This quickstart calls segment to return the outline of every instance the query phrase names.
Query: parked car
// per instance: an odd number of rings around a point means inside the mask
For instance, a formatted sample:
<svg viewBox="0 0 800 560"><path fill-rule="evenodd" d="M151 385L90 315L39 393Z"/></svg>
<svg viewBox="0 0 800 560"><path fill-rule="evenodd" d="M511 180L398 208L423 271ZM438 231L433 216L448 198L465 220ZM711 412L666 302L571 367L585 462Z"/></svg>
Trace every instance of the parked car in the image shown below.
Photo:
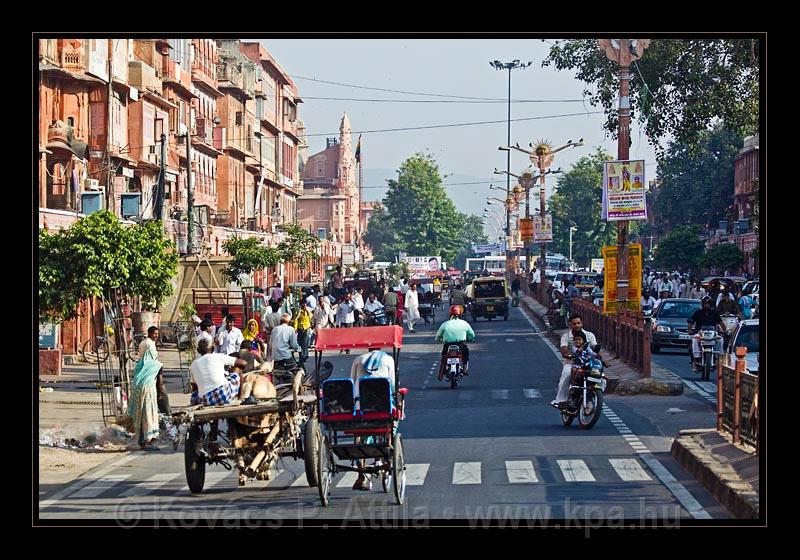
<svg viewBox="0 0 800 560"><path fill-rule="evenodd" d="M652 330L651 343L651 352L655 354L660 353L661 347L687 348L691 339L688 330L688 320L697 310L701 309L701 301L687 298L668 298L661 301L659 305L653 313L651 326Z"/></svg>
<svg viewBox="0 0 800 560"><path fill-rule="evenodd" d="M760 347L759 340L760 336L759 323L759 318L741 321L730 340L726 350L729 356L729 362L732 366L736 362L735 349L740 346L745 346L747 349L746 360L748 372L757 375L759 370L759 357Z"/></svg>

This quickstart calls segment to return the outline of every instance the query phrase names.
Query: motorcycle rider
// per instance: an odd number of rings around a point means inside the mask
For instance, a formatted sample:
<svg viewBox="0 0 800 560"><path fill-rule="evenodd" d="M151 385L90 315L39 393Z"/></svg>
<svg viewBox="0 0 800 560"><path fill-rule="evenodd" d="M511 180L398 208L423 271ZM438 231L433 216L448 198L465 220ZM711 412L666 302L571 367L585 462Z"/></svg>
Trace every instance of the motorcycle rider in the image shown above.
<svg viewBox="0 0 800 560"><path fill-rule="evenodd" d="M726 328L718 311L712 307L713 301L710 296L705 296L702 300L702 308L696 311L687 321L689 328L689 333L693 334L691 347L692 357L691 365L693 370L697 371L699 368L697 361L700 357L701 352L700 343L700 337L699 333L702 327L716 327L719 332L725 332ZM722 353L722 340L720 336L715 345L715 351ZM694 333L696 328L697 334Z"/></svg>
<svg viewBox="0 0 800 560"><path fill-rule="evenodd" d="M460 318L463 313L463 307L460 305L452 305L450 308L450 319L442 324L437 332L435 340L444 342L442 352L442 360L439 372L439 381L443 376L444 370L443 366L447 353L448 346L452 344L457 344L461 350L464 361L464 375L468 375L469 351L465 341L473 342L475 339L475 334L469 323Z"/></svg>
<svg viewBox="0 0 800 560"><path fill-rule="evenodd" d="M583 330L582 318L578 313L571 315L569 323L570 330L562 336L560 344L560 351L564 359L561 375L559 382L556 398L550 404L556 408L563 409L566 405L573 364L573 354L571 350L575 345L575 336L581 332L585 333L586 341L591 347L597 344L595 335L589 331Z"/></svg>
<svg viewBox="0 0 800 560"><path fill-rule="evenodd" d="M364 304L364 310L367 315L366 319L369 323L370 318L370 314L374 312L384 308L384 306L381 302L377 300L375 292L374 292L369 295L368 301Z"/></svg>
<svg viewBox="0 0 800 560"><path fill-rule="evenodd" d="M736 315L741 321L742 315L738 305L731 295L727 288L721 292L717 306L717 310L721 315L726 314Z"/></svg>
<svg viewBox="0 0 800 560"><path fill-rule="evenodd" d="M650 294L649 290L645 289L642 294L640 301L641 306L643 310L646 308L650 308L651 310L655 310L656 301L654 297Z"/></svg>

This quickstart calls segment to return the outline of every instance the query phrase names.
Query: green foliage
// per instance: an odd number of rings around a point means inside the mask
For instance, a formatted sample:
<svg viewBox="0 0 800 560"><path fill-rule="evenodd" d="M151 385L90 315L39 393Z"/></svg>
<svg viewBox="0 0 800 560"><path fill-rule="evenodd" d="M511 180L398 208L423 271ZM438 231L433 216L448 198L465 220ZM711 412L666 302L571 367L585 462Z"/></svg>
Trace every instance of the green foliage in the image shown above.
<svg viewBox="0 0 800 560"><path fill-rule="evenodd" d="M319 238L311 234L296 224L289 224L282 229L288 234L286 238L280 242L277 248L278 256L281 262L288 263L290 262L298 264L301 268L307 268L309 262L318 258L319 254L318 250L321 242Z"/></svg>
<svg viewBox="0 0 800 560"><path fill-rule="evenodd" d="M461 249L455 259L451 266L458 269L463 269L466 264L466 259L473 256L472 246L476 244L485 244L489 242L484 230L481 216L473 215L461 214L462 223L463 223L461 236L462 244Z"/></svg>
<svg viewBox="0 0 800 560"><path fill-rule="evenodd" d="M223 242L222 248L233 258L222 271L223 276L230 281L241 285L241 276L250 274L255 270L260 270L274 266L280 262L280 256L278 250L263 244L259 238L230 238Z"/></svg>
<svg viewBox="0 0 800 560"><path fill-rule="evenodd" d="M723 243L715 245L706 251L702 258L701 263L705 267L731 271L740 267L744 264L745 258L739 247L732 243Z"/></svg>
<svg viewBox="0 0 800 560"><path fill-rule="evenodd" d="M704 253L705 245L700 236L700 226L693 225L691 226L682 226L674 229L659 242L654 251L654 264L657 269L664 270L678 270L682 272L697 271Z"/></svg>
<svg viewBox="0 0 800 560"><path fill-rule="evenodd" d="M671 135L678 143L692 145L698 141L701 133L720 120L739 137L758 132L759 108L759 39L655 39L631 68L633 78L630 82L631 116L644 124L644 132L653 141ZM601 105L607 114L605 129L616 135L618 123L616 102L619 90L618 68L599 47L596 39L560 40L553 46L543 66L553 65L558 70L576 70L576 77L586 84L584 94L593 106Z"/></svg>
<svg viewBox="0 0 800 560"><path fill-rule="evenodd" d="M170 280L177 274L178 260L174 244L165 237L162 222L152 221L130 227L124 226L111 212L101 211L80 219L68 228L51 235L43 229L39 231L39 315L55 322L77 317L77 305L82 300L106 295L111 288L120 288L125 295L139 296L145 305L155 309L175 291Z"/></svg>
<svg viewBox="0 0 800 560"><path fill-rule="evenodd" d="M675 142L670 143L668 153L658 163L659 186L655 190L654 211L658 217L658 230L663 233L679 225L700 224L714 229L719 220L726 218L734 197L734 162L738 151L742 146L742 140L728 129L718 126L712 130L701 133L698 142L693 146Z"/></svg>
<svg viewBox="0 0 800 560"><path fill-rule="evenodd" d="M473 242L486 242L480 225L480 218L459 213L442 184L442 178L436 161L429 155L418 153L403 162L398 172L398 180L388 180L389 189L382 205L373 212L364 239L372 248L376 259L392 261L399 251L414 255L440 255L445 262L452 263L459 257L463 258Z"/></svg>
<svg viewBox="0 0 800 560"><path fill-rule="evenodd" d="M571 226L576 226L577 230L573 232L573 259L582 266L588 266L591 259L601 257L601 247L616 244L616 226L614 222L607 222L602 219L602 185L603 163L613 157L599 147L594 154L580 159L572 165L569 171L558 177L556 191L550 199L549 206L553 219L553 228L554 242L548 249L565 255L569 255L569 231Z"/></svg>
<svg viewBox="0 0 800 560"><path fill-rule="evenodd" d="M396 285L405 277L407 278L409 275L409 266L407 262L404 261L396 263L392 263L388 268L388 272L390 281L392 285Z"/></svg>

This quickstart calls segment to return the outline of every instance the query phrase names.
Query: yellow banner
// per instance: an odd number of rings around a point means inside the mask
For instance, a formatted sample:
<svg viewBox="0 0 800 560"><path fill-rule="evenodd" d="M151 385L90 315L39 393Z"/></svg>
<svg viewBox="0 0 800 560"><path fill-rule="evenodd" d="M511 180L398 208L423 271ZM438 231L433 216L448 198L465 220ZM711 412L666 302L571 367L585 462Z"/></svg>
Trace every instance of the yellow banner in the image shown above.
<svg viewBox="0 0 800 560"><path fill-rule="evenodd" d="M520 231L522 236L523 241L532 241L534 238L534 233L533 218L520 218L519 223L520 227Z"/></svg>
<svg viewBox="0 0 800 560"><path fill-rule="evenodd" d="M641 265L642 259L641 244L629 244L628 249L628 300L625 307L632 311L640 311L641 285L642 269ZM617 246L609 246L602 249L604 265L604 313L616 313L617 295L616 285L617 277Z"/></svg>

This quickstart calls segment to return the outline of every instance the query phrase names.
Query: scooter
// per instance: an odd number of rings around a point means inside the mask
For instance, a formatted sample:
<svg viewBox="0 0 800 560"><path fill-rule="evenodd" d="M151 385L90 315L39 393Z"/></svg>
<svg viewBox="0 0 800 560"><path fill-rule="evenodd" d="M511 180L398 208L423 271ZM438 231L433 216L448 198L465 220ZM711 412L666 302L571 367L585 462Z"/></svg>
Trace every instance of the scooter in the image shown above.
<svg viewBox="0 0 800 560"><path fill-rule="evenodd" d="M382 308L376 310L372 312L365 312L366 318L366 326L385 326L389 324L388 319L385 314L384 310Z"/></svg>

